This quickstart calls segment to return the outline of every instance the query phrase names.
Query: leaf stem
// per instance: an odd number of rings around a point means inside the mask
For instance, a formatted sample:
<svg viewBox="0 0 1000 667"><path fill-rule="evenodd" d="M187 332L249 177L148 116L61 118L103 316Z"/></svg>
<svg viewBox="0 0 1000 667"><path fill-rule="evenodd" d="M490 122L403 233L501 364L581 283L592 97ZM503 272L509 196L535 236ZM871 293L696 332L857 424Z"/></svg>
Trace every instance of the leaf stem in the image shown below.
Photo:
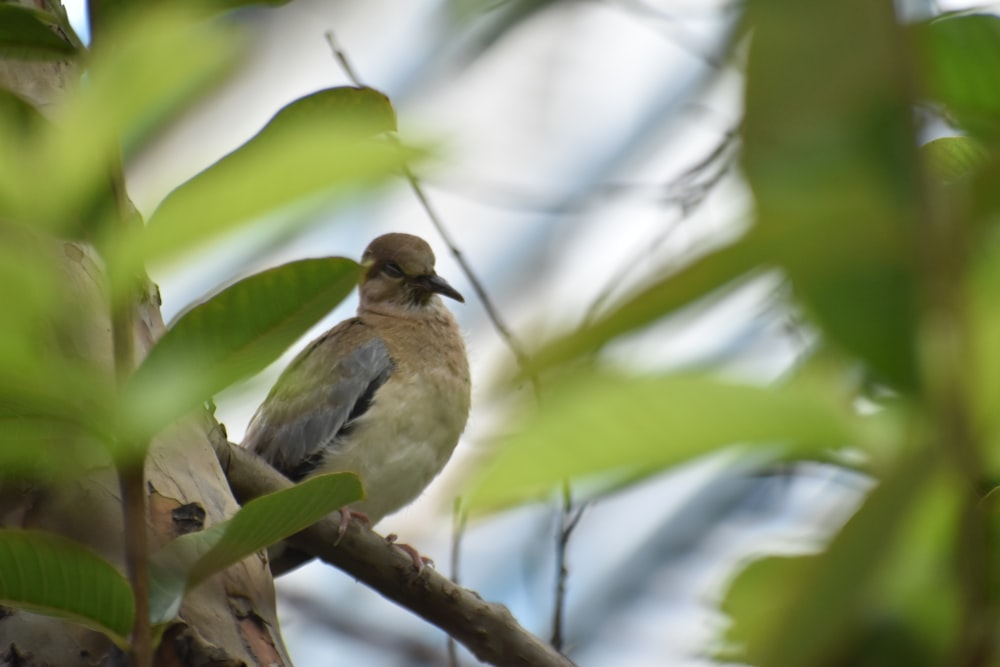
<svg viewBox="0 0 1000 667"><path fill-rule="evenodd" d="M122 509L126 572L135 596L135 617L131 640L133 667L153 667L153 653L149 599L148 540L145 501L144 463L148 442L118 442L116 454ZM134 309L138 300L133 276L122 277L115 273L116 267L111 266L108 271L113 285L124 278L129 287L120 294L113 286L111 291L112 337L117 384L121 395L135 366ZM112 244L116 232L125 235L132 220L131 208L125 189L123 171L120 160L111 168L110 185L114 200L117 228L109 231Z"/></svg>
<svg viewBox="0 0 1000 667"><path fill-rule="evenodd" d="M149 591L148 542L144 496L145 492L143 464L142 459L137 462L119 464L119 484L122 496L126 569L135 596L135 618L132 634L132 655L134 667L152 667L153 652L150 619Z"/></svg>

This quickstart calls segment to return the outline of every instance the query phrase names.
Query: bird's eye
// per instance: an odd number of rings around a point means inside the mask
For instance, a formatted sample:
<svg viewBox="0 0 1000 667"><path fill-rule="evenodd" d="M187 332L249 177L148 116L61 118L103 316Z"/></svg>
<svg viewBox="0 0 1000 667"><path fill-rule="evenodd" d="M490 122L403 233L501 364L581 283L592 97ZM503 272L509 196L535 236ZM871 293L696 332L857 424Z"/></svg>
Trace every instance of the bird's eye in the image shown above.
<svg viewBox="0 0 1000 667"><path fill-rule="evenodd" d="M395 278L403 278L404 273L398 264L391 262L383 265L383 272L390 277Z"/></svg>

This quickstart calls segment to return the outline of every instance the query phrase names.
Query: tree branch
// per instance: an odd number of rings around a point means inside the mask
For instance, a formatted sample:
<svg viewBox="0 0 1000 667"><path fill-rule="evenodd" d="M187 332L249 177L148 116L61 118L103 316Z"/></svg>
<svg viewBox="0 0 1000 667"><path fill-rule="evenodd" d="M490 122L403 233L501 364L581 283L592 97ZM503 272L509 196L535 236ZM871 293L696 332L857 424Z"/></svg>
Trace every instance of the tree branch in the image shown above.
<svg viewBox="0 0 1000 667"><path fill-rule="evenodd" d="M462 588L429 567L416 572L411 557L387 542L385 538L355 522L350 523L342 539L338 537L339 515L335 513L287 540L293 545L340 569L389 599L443 630L460 642L481 661L500 666L572 667L573 663L520 626L507 608L502 605L485 601L473 591ZM213 445L234 494L241 503L292 486L291 482L259 458L221 437L213 438Z"/></svg>

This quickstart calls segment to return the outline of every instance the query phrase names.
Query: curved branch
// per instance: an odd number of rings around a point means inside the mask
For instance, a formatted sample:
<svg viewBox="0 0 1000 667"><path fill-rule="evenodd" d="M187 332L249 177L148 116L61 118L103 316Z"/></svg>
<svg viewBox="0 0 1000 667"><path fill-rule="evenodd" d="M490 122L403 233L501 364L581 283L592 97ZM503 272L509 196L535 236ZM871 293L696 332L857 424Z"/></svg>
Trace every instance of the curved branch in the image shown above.
<svg viewBox="0 0 1000 667"><path fill-rule="evenodd" d="M440 628L461 643L481 661L501 666L573 667L572 662L520 626L508 609L503 605L486 601L473 591L461 587L428 567L416 572L411 557L388 543L385 538L352 521L338 544L339 515L335 513L288 540L293 546L315 555L323 561L340 569L386 597ZM241 502L291 486L291 482L259 458L221 437L213 438L213 445L235 496Z"/></svg>

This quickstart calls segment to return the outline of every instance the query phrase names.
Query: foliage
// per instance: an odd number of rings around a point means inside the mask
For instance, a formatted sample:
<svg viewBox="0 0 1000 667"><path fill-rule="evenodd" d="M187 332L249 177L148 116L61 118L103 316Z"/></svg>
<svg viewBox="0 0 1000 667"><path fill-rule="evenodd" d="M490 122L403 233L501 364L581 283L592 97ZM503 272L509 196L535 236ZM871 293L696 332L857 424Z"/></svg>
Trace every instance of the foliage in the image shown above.
<svg viewBox="0 0 1000 667"><path fill-rule="evenodd" d="M747 0L742 9L747 45L741 167L755 199L756 219L742 237L627 296L601 317L541 347L525 372L540 377L544 398L473 486L469 505L483 511L535 500L573 476L605 491L720 449L755 462L839 459L848 447L878 485L825 551L807 557L766 559L753 563L734 581L724 605L732 619L726 657L761 665L888 664L990 664L997 660L1000 610L998 480L1000 476L1000 312L994 303L1000 287L997 180L1000 175L1000 18L984 15L948 15L915 24L903 23L890 0ZM365 88L321 91L289 105L250 141L172 192L144 227L130 219L120 200L120 167L233 69L245 45L229 23L197 13L191 3L118 12L112 2L91 53L53 42L47 25L63 25L57 16L0 5L2 12L30 29L0 32L0 54L39 59L85 57L87 81L46 117L16 95L0 94L0 296L6 309L0 325L0 462L8 469L35 470L40 445L61 455L45 456L48 474L78 475L77 461L145 439L220 389L260 369L346 295L358 267L338 257L297 262L246 279L187 311L122 390L95 368L48 345L43 327L60 321L64 301L50 239L68 237L92 242L107 262L113 313L135 297L135 279L147 262L173 260L307 197L342 197L392 174L403 155L372 136L395 128L393 109L383 95ZM608 344L774 269L790 286L790 303L819 332L821 341L790 377L767 387L734 384L710 373L630 376L601 366L599 352ZM1 580L3 603L78 619L120 640L130 626L128 585L100 558L50 535L0 532L0 550L40 573L17 584ZM207 574L309 522L312 513L290 526L250 505L229 523L167 547L156 559L155 620L168 619L185 590ZM40 582L84 566L118 596L109 613L70 586L53 598ZM318 516L358 495L352 481L339 479L298 488ZM526 19L537 7L510 2L497 31ZM925 143L927 118L950 123L951 135ZM212 2L214 12L245 2ZM337 483L337 493L312 488Z"/></svg>
<svg viewBox="0 0 1000 667"><path fill-rule="evenodd" d="M207 578L250 555L311 525L334 510L363 496L358 478L349 472L317 476L302 484L249 502L230 519L209 529L185 535L174 540L152 556L151 588L153 623L166 624L176 616L184 594ZM135 611L134 597L129 584L117 569L85 546L64 537L41 531L0 529L0 599L4 604L81 623L104 633L123 648L128 646L127 638L133 626Z"/></svg>
<svg viewBox="0 0 1000 667"><path fill-rule="evenodd" d="M152 615L155 623L166 623L176 615L185 592L196 586L207 578L265 547L280 541L304 529L332 511L363 497L360 481L354 473L334 473L315 476L286 490L251 500L230 519L208 529L187 534L174 540L152 556Z"/></svg>
<svg viewBox="0 0 1000 667"><path fill-rule="evenodd" d="M725 657L760 665L994 664L1000 623L996 504L982 499L998 483L998 320L997 133L1000 106L1000 17L955 14L911 25L900 20L891 1L751 0L744 5L748 42L741 164L757 205L755 221L742 237L625 298L604 316L542 346L526 372L541 375L542 401L518 432L504 440L492 465L486 467L469 501L474 511L533 500L557 489L567 476L589 480L588 488L607 489L723 447L751 461L822 460L836 463L845 447L862 454L860 467L879 484L822 554L768 559L754 563L734 582L725 605L732 617ZM740 387L708 375L623 376L603 370L598 353L603 346L762 272L779 269L791 288L792 306L821 334L820 341L792 376L771 387ZM925 144L918 109L927 117L948 120L954 134Z"/></svg>
<svg viewBox="0 0 1000 667"><path fill-rule="evenodd" d="M134 612L134 599L128 583L116 568L86 547L64 537L40 531L0 529L0 599L5 604L78 622L103 632L121 646L127 646L126 637L131 629Z"/></svg>
<svg viewBox="0 0 1000 667"><path fill-rule="evenodd" d="M61 237L93 244L106 265L109 302L72 306L109 308L115 326L143 288L138 278L147 262L181 257L209 239L217 239L268 216L270 225L290 224L275 212L307 197L342 198L389 175L398 168L401 150L377 136L395 129L395 113L385 95L363 87L323 90L287 105L249 142L173 191L146 226L138 223L122 200L122 166L231 71L244 46L233 26L186 8L157 5L114 15L89 51L69 45L48 26L64 27L65 16L9 5L1 6L0 52L5 58L74 59L86 70L86 82L44 115L10 90L0 93L0 237L0 296L5 312L0 324L0 459L7 475L54 480L85 474L107 459L141 454L152 436L224 388L266 366L343 299L355 286L361 267L343 257L301 260L243 279L187 310L131 376L122 384L66 346L51 344L73 325L60 267ZM72 540L40 532L0 530L0 599L6 604L85 623L125 646L136 615L132 588L114 566ZM179 607L184 592L213 573L305 527L334 510L363 496L356 476L332 474L249 504L227 522L172 543L153 558L154 622L166 623Z"/></svg>

